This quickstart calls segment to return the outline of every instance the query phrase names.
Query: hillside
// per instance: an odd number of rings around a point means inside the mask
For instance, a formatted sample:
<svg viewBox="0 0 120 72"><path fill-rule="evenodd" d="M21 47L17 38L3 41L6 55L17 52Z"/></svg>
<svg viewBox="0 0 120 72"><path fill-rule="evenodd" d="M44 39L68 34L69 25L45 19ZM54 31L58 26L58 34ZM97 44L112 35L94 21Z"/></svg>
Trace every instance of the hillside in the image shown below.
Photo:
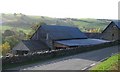
<svg viewBox="0 0 120 72"><path fill-rule="evenodd" d="M2 48L7 50L3 50L3 55L7 55L5 54L8 53L10 49L11 49L15 46L22 40L29 40L31 37L35 32L37 28L38 24L42 23L50 25L55 25L70 26L74 26L80 28L81 31L86 32L100 32L110 23L106 20L96 19L88 19L90 18L83 19L67 18L54 18L43 16L33 16L21 14L22 13L18 14L14 13L15 14L1 14L0 19L0 35L1 33L0 39L2 39L2 46L5 46Z"/></svg>
<svg viewBox="0 0 120 72"><path fill-rule="evenodd" d="M85 18L87 19L83 19L67 18L53 18L42 16L33 16L21 14L22 13L18 14L14 13L15 14L2 14L1 13L2 17L0 17L0 20L3 20L1 21L0 22L0 26L2 22L2 26L1 30L3 31L7 29L11 29L16 28L14 29L22 30L26 32L27 32L31 31L31 27L34 25L39 23L40 22L45 22L46 24L53 25L58 25L71 26L75 26L81 29L81 31L85 32L90 29L99 28L100 28L101 32L109 23L107 20L93 19Z"/></svg>

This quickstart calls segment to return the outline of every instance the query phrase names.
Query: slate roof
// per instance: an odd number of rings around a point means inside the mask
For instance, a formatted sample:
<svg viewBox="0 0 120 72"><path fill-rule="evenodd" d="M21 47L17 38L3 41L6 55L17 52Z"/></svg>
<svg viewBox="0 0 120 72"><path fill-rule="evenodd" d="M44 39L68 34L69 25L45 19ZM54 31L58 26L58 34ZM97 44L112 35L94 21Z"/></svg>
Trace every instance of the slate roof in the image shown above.
<svg viewBox="0 0 120 72"><path fill-rule="evenodd" d="M35 34L36 36L36 33L38 33L39 36L41 34L39 33L38 32L40 30L42 30L48 34L49 38L51 38L53 40L66 39L73 39L80 38L78 39L82 38L80 39L85 38L87 38L87 36L85 36L85 34L81 32L78 28L75 27L65 26L51 25L41 25L38 29L37 31L33 36L33 38Z"/></svg>
<svg viewBox="0 0 120 72"><path fill-rule="evenodd" d="M106 32L106 30L111 24L115 24L119 30L120 28L120 20L111 20L110 24L102 31L102 34L105 30Z"/></svg>
<svg viewBox="0 0 120 72"><path fill-rule="evenodd" d="M116 24L119 29L120 29L120 20L113 20L114 24Z"/></svg>
<svg viewBox="0 0 120 72"><path fill-rule="evenodd" d="M21 50L33 51L46 50L50 49L49 48L45 43L39 40L23 40L16 46L18 47L14 47L13 50L20 50L23 51Z"/></svg>
<svg viewBox="0 0 120 72"><path fill-rule="evenodd" d="M101 44L102 43L109 42L109 41L97 39L75 39L77 40L73 39L75 40L66 40L56 41L56 43L62 44L68 46L78 46L91 45Z"/></svg>

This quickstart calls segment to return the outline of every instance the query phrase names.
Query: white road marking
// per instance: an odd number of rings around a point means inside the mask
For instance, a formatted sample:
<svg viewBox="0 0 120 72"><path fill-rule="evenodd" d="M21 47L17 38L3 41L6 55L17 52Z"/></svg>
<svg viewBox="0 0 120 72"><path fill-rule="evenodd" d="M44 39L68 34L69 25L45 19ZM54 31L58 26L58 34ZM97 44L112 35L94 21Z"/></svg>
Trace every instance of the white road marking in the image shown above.
<svg viewBox="0 0 120 72"><path fill-rule="evenodd" d="M84 67L86 68L84 68L80 70L85 70L89 67Z"/></svg>
<svg viewBox="0 0 120 72"><path fill-rule="evenodd" d="M100 60L99 62L102 62L109 58L110 57L106 57L106 58Z"/></svg>
<svg viewBox="0 0 120 72"><path fill-rule="evenodd" d="M93 66L97 63L94 63L89 66Z"/></svg>

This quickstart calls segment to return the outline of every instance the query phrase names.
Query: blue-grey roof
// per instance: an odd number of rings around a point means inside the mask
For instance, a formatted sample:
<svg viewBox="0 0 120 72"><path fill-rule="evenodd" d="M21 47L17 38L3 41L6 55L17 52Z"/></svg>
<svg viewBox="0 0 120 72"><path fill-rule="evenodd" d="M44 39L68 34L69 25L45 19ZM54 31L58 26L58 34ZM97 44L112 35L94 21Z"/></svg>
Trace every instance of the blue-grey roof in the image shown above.
<svg viewBox="0 0 120 72"><path fill-rule="evenodd" d="M101 44L102 43L109 42L109 41L97 39L75 39L73 40L66 40L56 41L56 43L62 44L68 46L79 46L92 45Z"/></svg>
<svg viewBox="0 0 120 72"><path fill-rule="evenodd" d="M35 51L45 50L48 50L49 48L45 43L39 40L22 40L17 46L12 49L15 50L22 50L20 51L24 50Z"/></svg>
<svg viewBox="0 0 120 72"><path fill-rule="evenodd" d="M46 35L47 33L49 38L54 40L63 39L70 39L83 38L87 38L84 33L82 33L79 29L75 27L65 26L51 25L41 25L39 29L38 29L36 33L37 33L39 34L35 34L32 36L35 37L37 36L33 36L36 35L40 38L42 37L39 37L40 33L39 33L40 31L38 30L43 30L43 33L44 31ZM36 38L32 38L34 39ZM44 36L45 36L45 35L44 34Z"/></svg>
<svg viewBox="0 0 120 72"><path fill-rule="evenodd" d="M116 27L120 28L120 20L113 20L113 22L118 26Z"/></svg>

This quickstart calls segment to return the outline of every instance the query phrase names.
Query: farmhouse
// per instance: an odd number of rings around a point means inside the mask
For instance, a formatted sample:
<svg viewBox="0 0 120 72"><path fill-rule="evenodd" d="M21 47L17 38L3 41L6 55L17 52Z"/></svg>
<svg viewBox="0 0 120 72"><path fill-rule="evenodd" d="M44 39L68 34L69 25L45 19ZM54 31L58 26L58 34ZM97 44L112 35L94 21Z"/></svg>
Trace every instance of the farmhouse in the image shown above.
<svg viewBox="0 0 120 72"><path fill-rule="evenodd" d="M120 40L120 20L113 20L115 21L111 21L111 22L103 31L101 37L101 39L107 40L111 41Z"/></svg>
<svg viewBox="0 0 120 72"><path fill-rule="evenodd" d="M13 49L14 52L20 54L22 51L22 54L25 53L39 51L44 51L48 50L61 49L61 48L63 49L76 47L88 45L93 45L100 44L108 41L96 39L88 39L86 35L77 28L75 27L65 26L49 25L41 25L33 35L30 39L31 40L27 40L21 41L17 46L16 45Z"/></svg>

